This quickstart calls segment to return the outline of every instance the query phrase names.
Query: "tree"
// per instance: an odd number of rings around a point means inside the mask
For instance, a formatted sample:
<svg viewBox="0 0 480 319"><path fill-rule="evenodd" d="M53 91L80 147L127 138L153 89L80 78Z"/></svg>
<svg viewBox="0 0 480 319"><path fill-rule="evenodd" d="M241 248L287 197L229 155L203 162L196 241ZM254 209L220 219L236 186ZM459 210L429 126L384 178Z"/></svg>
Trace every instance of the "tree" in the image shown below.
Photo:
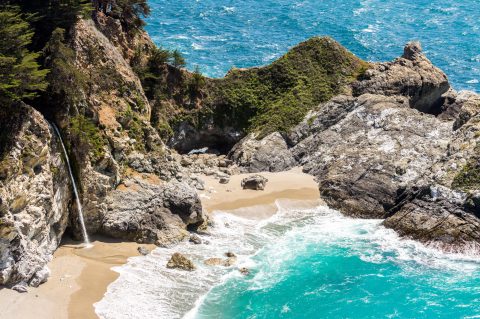
<svg viewBox="0 0 480 319"><path fill-rule="evenodd" d="M50 39L43 51L45 58L45 65L51 70L47 77L49 84L49 97L59 100L70 105L77 103L82 97L82 93L87 87L87 81L86 77L75 65L75 54L74 50L65 44L65 29L58 28L54 30Z"/></svg>
<svg viewBox="0 0 480 319"><path fill-rule="evenodd" d="M150 14L150 8L146 0L117 0L114 2L110 0L104 1L108 3L103 5L111 7L111 10L108 14L120 19L127 32L133 32L142 28L146 24L142 19Z"/></svg>
<svg viewBox="0 0 480 319"><path fill-rule="evenodd" d="M20 12L19 7L8 6L0 7L0 103L12 104L12 102L36 97L39 91L44 91L47 87L47 82L44 80L49 70L40 70L40 66L37 61L39 54L34 52L29 51L27 47L31 44L34 33L26 19Z"/></svg>
<svg viewBox="0 0 480 319"><path fill-rule="evenodd" d="M186 62L182 54L179 50L175 50L171 53L172 63L175 67L180 68L185 67L186 63Z"/></svg>

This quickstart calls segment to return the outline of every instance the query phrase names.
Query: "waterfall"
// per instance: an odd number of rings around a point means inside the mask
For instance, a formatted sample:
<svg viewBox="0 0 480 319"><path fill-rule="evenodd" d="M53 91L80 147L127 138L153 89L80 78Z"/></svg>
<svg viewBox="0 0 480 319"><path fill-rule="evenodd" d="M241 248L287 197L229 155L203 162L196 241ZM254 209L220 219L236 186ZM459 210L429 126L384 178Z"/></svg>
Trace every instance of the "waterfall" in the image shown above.
<svg viewBox="0 0 480 319"><path fill-rule="evenodd" d="M71 165L69 159L68 153L67 152L62 138L60 132L55 124L51 123L54 130L60 141L65 158L69 174L73 188L76 201L79 218L81 228L84 240L84 242L87 247L91 245L89 239L85 226L83 214L82 207L79 196L75 181L73 174Z"/></svg>

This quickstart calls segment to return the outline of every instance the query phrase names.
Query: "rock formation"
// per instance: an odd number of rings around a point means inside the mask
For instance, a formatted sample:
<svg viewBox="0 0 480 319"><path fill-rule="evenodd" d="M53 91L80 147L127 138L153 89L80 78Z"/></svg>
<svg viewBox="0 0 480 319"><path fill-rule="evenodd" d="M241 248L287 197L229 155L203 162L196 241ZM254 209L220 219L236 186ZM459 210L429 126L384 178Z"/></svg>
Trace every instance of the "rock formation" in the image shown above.
<svg viewBox="0 0 480 319"><path fill-rule="evenodd" d="M250 176L245 178L241 181L241 185L243 189L262 190L264 190L267 182L268 182L268 179L262 176L257 174L257 175Z"/></svg>

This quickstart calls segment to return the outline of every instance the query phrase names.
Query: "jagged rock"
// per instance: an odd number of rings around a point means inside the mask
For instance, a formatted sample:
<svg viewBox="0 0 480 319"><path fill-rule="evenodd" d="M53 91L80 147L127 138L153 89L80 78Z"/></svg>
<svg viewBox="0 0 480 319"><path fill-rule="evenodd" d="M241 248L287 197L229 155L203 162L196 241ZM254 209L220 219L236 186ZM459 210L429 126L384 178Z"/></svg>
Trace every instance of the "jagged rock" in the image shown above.
<svg viewBox="0 0 480 319"><path fill-rule="evenodd" d="M264 190L268 181L268 179L258 174L245 178L241 181L241 185L243 189Z"/></svg>
<svg viewBox="0 0 480 319"><path fill-rule="evenodd" d="M234 146L229 155L229 158L235 162L243 170L247 172L253 173L265 171L277 172L286 170L295 166L296 162L289 149L285 140L280 133L276 132L258 141L256 137L253 133L246 137L240 142Z"/></svg>
<svg viewBox="0 0 480 319"><path fill-rule="evenodd" d="M72 198L69 179L66 167L62 159L60 142L49 125L40 113L27 105L15 105L11 112L0 112L0 126L12 134L9 137L10 143L4 147L0 144L0 199L0 285L12 285L19 282L28 283L35 286L44 281L46 273L44 266L51 260L53 253L60 243L64 231L68 223L68 204Z"/></svg>
<svg viewBox="0 0 480 319"><path fill-rule="evenodd" d="M450 138L452 137L451 122L444 122L431 115L425 114L409 107L406 98L366 94L354 99L355 108L347 115L341 118L337 123L306 138L292 148L292 152L304 166L304 171L316 176L322 197L331 206L353 216L368 218L383 218L387 211L394 206L398 189L414 184L425 175L431 165L443 158L448 149ZM332 108L318 110L315 116L328 118Z"/></svg>
<svg viewBox="0 0 480 319"><path fill-rule="evenodd" d="M29 285L33 287L37 287L46 282L50 276L51 273L49 268L46 266L44 266L41 270L37 271L30 281L29 284Z"/></svg>
<svg viewBox="0 0 480 319"><path fill-rule="evenodd" d="M407 44L404 50L404 55L392 62L375 64L371 69L367 70L362 80L354 84L353 89L354 96L359 96L367 93L374 94L379 94L387 96L405 96L409 98L410 105L420 111L435 114L440 113L443 102L442 95L449 90L450 86L447 78L443 72L432 64L422 52L421 45L417 42L412 42Z"/></svg>
<svg viewBox="0 0 480 319"><path fill-rule="evenodd" d="M183 255L179 253L174 253L171 258L168 262L166 266L167 268L174 269L179 269L187 271L192 271L196 269L195 264L194 266L193 262Z"/></svg>
<svg viewBox="0 0 480 319"><path fill-rule="evenodd" d="M150 250L149 249L145 247L139 246L137 249L137 250L141 255L145 256L149 254L150 252Z"/></svg>
<svg viewBox="0 0 480 319"><path fill-rule="evenodd" d="M231 252L228 252L224 254L226 255L224 256L229 257L236 257L236 255L235 254Z"/></svg>
<svg viewBox="0 0 480 319"><path fill-rule="evenodd" d="M382 223L383 225L396 231L401 235L409 237L434 246L450 252L475 252L480 253L480 219L473 214L467 211L464 206L466 195L441 186L429 186L417 188L409 189L404 192L400 196L403 200L397 204L396 211Z"/></svg>
<svg viewBox="0 0 480 319"><path fill-rule="evenodd" d="M201 239L198 235L194 234L193 233L190 237L189 241L192 243L197 245L202 244L202 240Z"/></svg>

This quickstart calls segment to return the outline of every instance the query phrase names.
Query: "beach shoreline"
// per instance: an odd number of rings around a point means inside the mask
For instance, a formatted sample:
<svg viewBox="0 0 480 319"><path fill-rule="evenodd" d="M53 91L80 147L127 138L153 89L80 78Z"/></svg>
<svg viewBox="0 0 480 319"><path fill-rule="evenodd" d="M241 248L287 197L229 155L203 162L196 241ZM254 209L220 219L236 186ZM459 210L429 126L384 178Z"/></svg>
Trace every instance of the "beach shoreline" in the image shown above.
<svg viewBox="0 0 480 319"><path fill-rule="evenodd" d="M48 265L51 271L51 276L46 283L37 288L30 288L28 293L21 294L9 289L0 289L0 318L44 319L94 319L99 317L95 314L94 304L102 299L109 285L117 279L119 274L111 268L127 263L129 257L140 256L137 250L138 246L145 246L151 250L156 247L152 245L142 245L132 242L118 241L103 237L93 237L93 248L83 248L76 242L65 242L57 249L52 260ZM301 168L296 168L287 172L273 173L259 173L269 180L264 191L243 190L240 185L242 179L253 174L242 174L231 176L229 184L220 184L218 180L210 176L201 176L205 183L205 191L199 192L204 209L211 214L217 211L224 211L244 217L255 219L265 219L276 213L281 202L281 206L308 208L317 206L321 204L318 187L312 176L302 173Z"/></svg>

